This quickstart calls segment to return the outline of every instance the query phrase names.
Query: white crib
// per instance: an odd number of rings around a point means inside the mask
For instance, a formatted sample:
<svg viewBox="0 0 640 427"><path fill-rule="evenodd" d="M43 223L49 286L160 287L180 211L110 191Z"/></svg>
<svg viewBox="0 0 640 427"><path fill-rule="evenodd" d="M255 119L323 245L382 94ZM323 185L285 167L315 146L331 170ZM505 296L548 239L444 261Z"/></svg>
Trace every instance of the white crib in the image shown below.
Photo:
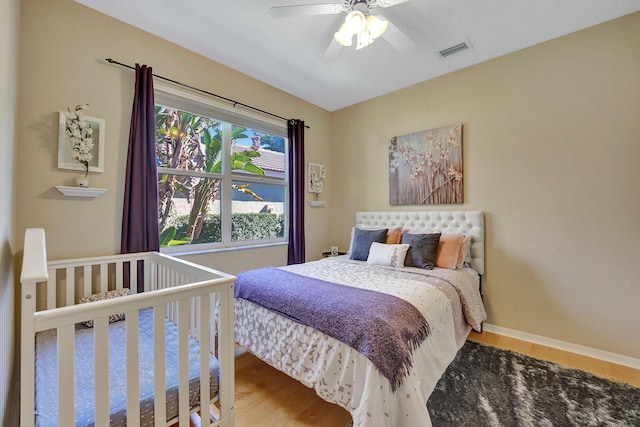
<svg viewBox="0 0 640 427"><path fill-rule="evenodd" d="M200 413L203 426L233 426L234 371L233 276L155 252L47 262L44 229L27 229L26 233L21 278L21 426L46 425L38 411L37 402L43 396L53 395L57 401L57 409L53 400L56 419L48 421L53 425L64 426L85 425L77 420L80 400L91 395L91 424L98 426L112 426L114 393L110 386L115 374L122 375L126 390L121 413L127 426L153 425L166 426L178 422L187 427L193 414ZM57 355L53 369L57 381L53 384L37 384L36 349L40 348L36 338L39 333L48 333L56 339L52 354ZM132 295L80 304L81 297L122 288L128 277ZM124 366L114 366L112 352L118 350L113 343L114 325L119 325L122 341ZM85 373L76 364L87 351L91 354L91 387L80 389L76 382L86 384ZM93 347L86 351L76 347L80 334L90 334ZM147 402L151 415L140 414L145 383L149 385L150 398ZM149 342L144 341L142 318L150 320ZM141 372L147 361L142 350L151 351L150 372ZM109 324L109 315L125 313L124 321ZM170 394L167 377L175 377L176 385ZM174 353L169 347L169 336L177 336ZM142 274L144 292L137 293L138 277ZM178 397L171 402L173 415L167 411L170 395ZM93 319L93 328L89 329L81 323Z"/></svg>

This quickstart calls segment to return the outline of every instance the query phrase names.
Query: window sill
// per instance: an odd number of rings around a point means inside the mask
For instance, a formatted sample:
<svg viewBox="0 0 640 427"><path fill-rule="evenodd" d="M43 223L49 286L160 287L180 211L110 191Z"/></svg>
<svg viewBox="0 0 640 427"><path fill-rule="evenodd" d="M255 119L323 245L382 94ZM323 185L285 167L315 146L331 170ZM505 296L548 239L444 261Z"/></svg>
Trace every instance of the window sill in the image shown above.
<svg viewBox="0 0 640 427"><path fill-rule="evenodd" d="M239 251L272 247L279 246L288 245L288 242L275 242L260 244L249 245L231 246L203 249L198 249L179 251L173 248L161 248L159 252L169 255L178 257L216 253ZM166 250L171 249L173 250Z"/></svg>

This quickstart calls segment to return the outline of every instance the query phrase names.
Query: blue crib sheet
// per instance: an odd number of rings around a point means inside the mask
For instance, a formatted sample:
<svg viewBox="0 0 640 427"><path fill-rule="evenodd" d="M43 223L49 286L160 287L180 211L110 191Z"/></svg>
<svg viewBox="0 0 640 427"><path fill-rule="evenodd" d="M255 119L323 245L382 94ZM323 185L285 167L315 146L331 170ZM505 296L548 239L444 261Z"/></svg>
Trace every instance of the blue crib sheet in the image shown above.
<svg viewBox="0 0 640 427"><path fill-rule="evenodd" d="M35 414L36 426L42 427L57 426L58 402L57 355L56 334L55 330L47 330L36 334L35 375L36 390L35 401ZM76 426L93 426L95 393L94 384L93 329L77 324L76 328L75 345L75 410ZM126 377L125 320L109 324L109 376L110 426L126 426ZM139 342L140 400L141 426L154 426L153 397L153 309L139 310ZM167 419L172 419L178 415L178 347L177 343L178 331L176 325L165 319L166 381ZM195 407L200 402L199 377L199 344L194 340L189 338L189 393L190 407ZM210 357L210 397L217 395L219 384L219 364L216 358Z"/></svg>

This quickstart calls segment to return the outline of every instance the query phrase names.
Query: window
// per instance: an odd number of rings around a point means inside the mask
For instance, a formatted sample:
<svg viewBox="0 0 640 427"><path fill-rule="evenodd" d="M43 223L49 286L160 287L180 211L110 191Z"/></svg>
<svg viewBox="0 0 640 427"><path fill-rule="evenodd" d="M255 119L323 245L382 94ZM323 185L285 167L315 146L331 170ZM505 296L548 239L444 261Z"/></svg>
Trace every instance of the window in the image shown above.
<svg viewBox="0 0 640 427"><path fill-rule="evenodd" d="M184 251L187 244L193 251L243 245L253 245L286 241L287 184L287 149L286 128L226 109L199 96L155 86L156 141L159 201L158 205L160 245L167 252Z"/></svg>

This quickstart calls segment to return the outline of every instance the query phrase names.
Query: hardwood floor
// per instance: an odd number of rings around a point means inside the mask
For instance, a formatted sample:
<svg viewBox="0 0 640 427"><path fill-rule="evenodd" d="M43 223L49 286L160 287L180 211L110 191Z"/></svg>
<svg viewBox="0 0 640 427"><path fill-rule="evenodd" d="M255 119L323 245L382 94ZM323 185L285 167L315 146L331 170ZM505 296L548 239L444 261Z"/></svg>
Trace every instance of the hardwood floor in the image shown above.
<svg viewBox="0 0 640 427"><path fill-rule="evenodd" d="M352 421L348 412L337 405L329 404L318 397L314 391L271 367L250 354L246 353L236 357L235 396L235 426L240 427L298 427L303 426L326 427L343 427ZM551 361L567 367L585 370L598 376L628 383L640 388L640 371L590 358L495 334L485 332L481 334L472 333L469 339L481 343L511 350L537 358Z"/></svg>
<svg viewBox="0 0 640 427"><path fill-rule="evenodd" d="M328 403L318 397L313 389L308 388L284 374L280 372L248 353L236 357L235 382L235 427L290 427L305 426L328 427L341 427L351 422L351 415L339 406Z"/></svg>

